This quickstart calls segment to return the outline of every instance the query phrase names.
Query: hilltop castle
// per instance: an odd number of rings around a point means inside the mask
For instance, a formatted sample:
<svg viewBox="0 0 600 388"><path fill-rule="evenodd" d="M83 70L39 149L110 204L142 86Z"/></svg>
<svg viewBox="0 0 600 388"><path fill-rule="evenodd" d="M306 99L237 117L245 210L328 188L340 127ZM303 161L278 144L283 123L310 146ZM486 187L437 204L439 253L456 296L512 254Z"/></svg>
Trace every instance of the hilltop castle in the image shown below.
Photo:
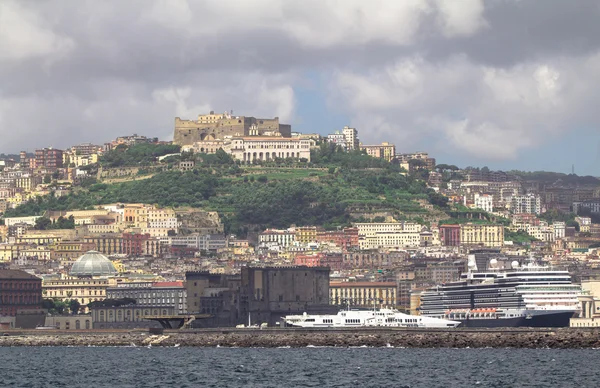
<svg viewBox="0 0 600 388"><path fill-rule="evenodd" d="M227 112L222 114L216 114L212 111L207 115L199 115L197 120L183 120L178 117L175 118L174 140L174 144L182 145L190 145L196 142L219 139L224 139L225 137L244 136L264 136L291 137L291 125L287 124L280 124L278 116L272 119L258 119L254 117L234 116Z"/></svg>

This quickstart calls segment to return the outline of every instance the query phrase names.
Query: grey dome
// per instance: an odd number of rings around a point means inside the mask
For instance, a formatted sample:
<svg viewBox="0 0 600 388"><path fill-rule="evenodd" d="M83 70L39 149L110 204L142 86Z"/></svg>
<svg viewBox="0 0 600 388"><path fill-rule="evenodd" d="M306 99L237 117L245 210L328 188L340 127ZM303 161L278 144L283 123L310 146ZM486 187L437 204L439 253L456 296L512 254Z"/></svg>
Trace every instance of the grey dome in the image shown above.
<svg viewBox="0 0 600 388"><path fill-rule="evenodd" d="M73 265L70 272L70 275L75 276L105 276L114 275L118 272L111 261L107 257L96 251L88 251L77 260Z"/></svg>

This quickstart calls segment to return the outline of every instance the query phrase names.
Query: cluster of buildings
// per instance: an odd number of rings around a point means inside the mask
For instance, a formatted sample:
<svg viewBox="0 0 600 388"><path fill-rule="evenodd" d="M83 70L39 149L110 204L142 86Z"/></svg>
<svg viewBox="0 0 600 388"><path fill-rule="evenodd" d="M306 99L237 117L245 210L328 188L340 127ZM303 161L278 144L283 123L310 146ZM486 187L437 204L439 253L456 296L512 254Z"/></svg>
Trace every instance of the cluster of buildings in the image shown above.
<svg viewBox="0 0 600 388"><path fill-rule="evenodd" d="M84 143L72 146L66 149L58 149L51 147L36 149L32 154L22 150L17 157L0 161L0 213L20 205L35 197L46 195L52 192L58 197L66 194L84 179L90 177L89 172L85 167L97 164L102 154L122 144L129 146L137 144L159 143L158 138L149 138L135 134L131 136L123 136L102 145L96 145L89 143Z"/></svg>
<svg viewBox="0 0 600 388"><path fill-rule="evenodd" d="M212 111L206 115L199 115L196 120L186 120L176 117L174 131L174 144L182 145L182 151L198 153L215 153L220 149L228 153L235 159L245 163L249 163L290 158L309 162L311 158L310 152L320 141L335 144L348 151L361 150L373 157L398 162L407 172L422 167L433 169L435 165L435 159L429 157L427 153L422 152L407 154L397 154L395 145L385 141L379 145L365 145L360 142L357 129L347 126L340 130L326 136L315 134L304 134L291 131L291 125L281 123L278 117L271 119L265 119L243 116L235 116L230 112L219 114Z"/></svg>
<svg viewBox="0 0 600 388"><path fill-rule="evenodd" d="M226 240L220 218L216 212L207 212L191 209L162 208L149 204L116 203L118 204L100 205L91 210L48 211L42 216L18 217L8 217L4 219L5 225L0 226L0 262L9 263L16 260L36 260L40 262L55 261L67 264L90 249L96 250L106 255L145 257L157 258L166 255L176 255L182 249L188 254L206 251L215 251L226 246ZM36 226L40 218L46 218L52 223L65 219L71 220L75 226L71 229L37 230Z"/></svg>
<svg viewBox="0 0 600 388"><path fill-rule="evenodd" d="M310 150L323 140L349 151L362 150L374 157L396 163L409 173L419 170L429 186L457 206L446 215L423 220L406 213L401 221L386 213L382 222L357 222L346 228L327 230L318 225L292 225L286 229L269 229L240 238L226 235L218 213L192 209L176 209L141 203L114 203L85 210L51 211L35 217L7 217L0 229L0 328L48 326L71 330L148 327L171 320L190 326L229 326L247 322L276 324L282 315L293 313L330 313L342 306L371 307L375 304L418 312L418 295L424 288L457 280L466 269L467 257L473 254L483 265L498 256L521 262L533 252L556 265L568 267L579 281L600 276L600 224L594 223L600 214L600 187L575 186L562 182L547 184L528 181L504 172L441 166L425 152L397 154L394 144L362 145L356 129L348 127L327 136L293 133L290 125L280 123L279 118L264 119L211 112L194 120L175 119L174 143L196 153L215 153L222 150L243 163L284 159L310 160ZM122 145L155 143L159 140L136 135L120 137L101 146L82 144L63 150L44 148L32 154L21 152L19 160L6 160L0 173L0 213L51 190L58 196L68 192L72 184L87 176L86 166L97 163L102 153ZM79 304L78 314L59 315L41 307L43 298ZM73 229L38 230L40 217L57 224L61 219L73 222ZM544 214L550 211L583 213L571 220L549 220ZM591 295L586 301L586 319L596 319L595 304L599 299ZM524 245L509 239L510 234L527 235L535 241ZM194 169L193 161L181 161L180 169Z"/></svg>

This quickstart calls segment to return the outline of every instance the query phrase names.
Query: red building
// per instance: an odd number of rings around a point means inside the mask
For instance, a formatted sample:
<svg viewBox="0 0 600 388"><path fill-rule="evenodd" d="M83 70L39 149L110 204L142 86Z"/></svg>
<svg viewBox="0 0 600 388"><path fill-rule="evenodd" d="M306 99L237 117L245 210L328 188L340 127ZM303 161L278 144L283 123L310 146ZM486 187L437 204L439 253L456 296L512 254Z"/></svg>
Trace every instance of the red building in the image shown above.
<svg viewBox="0 0 600 388"><path fill-rule="evenodd" d="M343 230L331 231L318 231L317 234L316 241L321 242L329 242L340 246L343 250L347 250L351 248L359 248L358 235L358 228L352 227L350 228L344 228Z"/></svg>
<svg viewBox="0 0 600 388"><path fill-rule="evenodd" d="M441 225L439 228L441 244L445 246L460 246L461 241L460 234L460 225Z"/></svg>
<svg viewBox="0 0 600 388"><path fill-rule="evenodd" d="M138 233L122 233L122 253L131 256L157 256L161 254L160 241L156 238L152 237L149 233L144 234Z"/></svg>
<svg viewBox="0 0 600 388"><path fill-rule="evenodd" d="M184 246L182 245L172 245L171 247L170 245L168 252L172 255L178 257L194 257L197 252L199 252L198 248Z"/></svg>
<svg viewBox="0 0 600 388"><path fill-rule="evenodd" d="M57 168L63 168L63 151L61 150L50 148L43 148L35 151L35 163L36 167Z"/></svg>
<svg viewBox="0 0 600 388"><path fill-rule="evenodd" d="M5 316L16 316L19 310L41 310L42 292L42 279L21 270L0 270L0 315Z"/></svg>
<svg viewBox="0 0 600 388"><path fill-rule="evenodd" d="M313 267L317 267L320 266L322 255L321 253L318 253L314 255L297 255L294 259L294 265L301 266Z"/></svg>
<svg viewBox="0 0 600 388"><path fill-rule="evenodd" d="M320 265L325 267L329 267L331 271L340 271L342 270L344 265L343 256L342 254L326 254L322 256L320 261Z"/></svg>

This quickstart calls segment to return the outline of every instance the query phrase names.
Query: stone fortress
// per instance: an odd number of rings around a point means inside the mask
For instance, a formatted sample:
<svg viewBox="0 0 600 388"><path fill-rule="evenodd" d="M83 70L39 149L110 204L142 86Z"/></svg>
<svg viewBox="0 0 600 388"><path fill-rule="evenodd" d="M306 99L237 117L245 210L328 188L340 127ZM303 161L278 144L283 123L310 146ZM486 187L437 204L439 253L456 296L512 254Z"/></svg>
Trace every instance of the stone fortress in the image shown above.
<svg viewBox="0 0 600 388"><path fill-rule="evenodd" d="M197 120L183 120L179 117L175 117L174 144L183 145L181 146L190 145L197 142L209 141L218 139L222 140L228 137L263 136L291 138L291 125L287 124L281 124L278 117L271 119L261 119L253 117L239 116L234 116L228 112L220 114L215 114L213 110L207 115L199 115Z"/></svg>

